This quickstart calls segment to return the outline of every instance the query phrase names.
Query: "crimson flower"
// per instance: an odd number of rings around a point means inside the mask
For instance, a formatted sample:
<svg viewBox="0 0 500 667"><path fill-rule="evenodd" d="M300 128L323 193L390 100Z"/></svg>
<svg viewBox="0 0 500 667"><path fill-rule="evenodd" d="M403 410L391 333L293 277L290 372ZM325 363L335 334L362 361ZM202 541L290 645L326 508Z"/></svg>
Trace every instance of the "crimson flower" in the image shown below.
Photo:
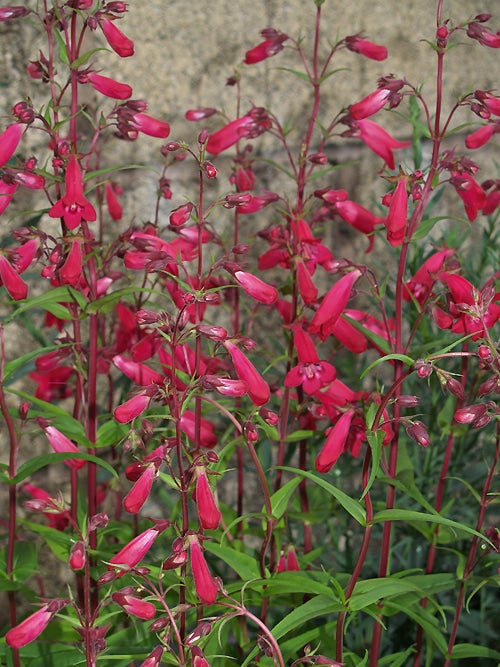
<svg viewBox="0 0 500 667"><path fill-rule="evenodd" d="M268 29L261 32L262 36L267 37L265 40L246 52L244 62L246 64L255 64L275 55L284 49L283 44L288 38L287 35L272 29Z"/></svg>
<svg viewBox="0 0 500 667"><path fill-rule="evenodd" d="M64 600L54 600L49 603L44 605L16 626L7 632L5 638L7 645L13 648L20 648L35 640L43 631L57 612L67 604Z"/></svg>
<svg viewBox="0 0 500 667"><path fill-rule="evenodd" d="M80 570L85 566L86 560L86 551L84 542L78 540L73 546L70 552L69 560L69 564L72 570L76 571Z"/></svg>
<svg viewBox="0 0 500 667"><path fill-rule="evenodd" d="M361 271L358 268L345 275L333 285L323 299L311 322L309 329L310 333L319 333L324 340L331 332L331 328L339 318L347 303L350 297L353 285L361 275Z"/></svg>
<svg viewBox="0 0 500 667"><path fill-rule="evenodd" d="M359 120L373 115L383 108L387 102L389 97L391 94L391 90L387 88L379 88L368 95L360 101L350 106L349 111L350 116L355 120Z"/></svg>
<svg viewBox="0 0 500 667"><path fill-rule="evenodd" d="M166 138L170 133L170 125L166 122L155 118L141 112L138 112L133 115L132 124L139 131L149 136L160 138Z"/></svg>
<svg viewBox="0 0 500 667"><path fill-rule="evenodd" d="M467 30L467 35L471 38L476 40L483 45L492 48L500 48L500 31L493 33L491 29L479 22L474 21L469 24Z"/></svg>
<svg viewBox="0 0 500 667"><path fill-rule="evenodd" d="M415 274L405 285L405 289L403 292L403 297L405 301L410 301L412 297L416 299L420 305L423 305L429 296L438 274L441 270L446 259L455 253L455 249L444 249L433 254L424 262Z"/></svg>
<svg viewBox="0 0 500 667"><path fill-rule="evenodd" d="M117 81L108 77L103 76L94 72L88 72L79 76L80 83L89 83L98 92L110 98L114 99L125 100L131 97L133 93L131 86Z"/></svg>
<svg viewBox="0 0 500 667"><path fill-rule="evenodd" d="M24 128L20 123L12 123L0 136L0 167L6 164L15 152L22 136Z"/></svg>
<svg viewBox="0 0 500 667"><path fill-rule="evenodd" d="M485 145L495 133L500 132L500 124L498 123L491 123L483 125L466 137L465 144L468 149L477 149Z"/></svg>
<svg viewBox="0 0 500 667"><path fill-rule="evenodd" d="M411 143L407 141L400 142L393 137L384 129L373 121L365 118L355 121L359 130L359 134L362 141L374 152L382 158L390 169L395 169L393 150L403 148L407 148Z"/></svg>
<svg viewBox="0 0 500 667"><path fill-rule="evenodd" d="M209 570L200 545L198 537L194 534L190 534L188 537L191 567L193 575L196 592L201 602L206 605L210 605L215 602L218 592L218 587Z"/></svg>
<svg viewBox="0 0 500 667"><path fill-rule="evenodd" d="M142 532L128 543L109 561L108 570L112 570L115 566L121 569L119 576L123 575L127 569L132 569L141 561L150 549L161 531L167 525L159 527L150 528Z"/></svg>
<svg viewBox="0 0 500 667"><path fill-rule="evenodd" d="M263 379L253 365L235 344L230 341L225 341L224 344L230 355L238 378L246 382L248 389L248 396L253 403L258 406L262 405L268 401L270 396L270 391L269 386Z"/></svg>
<svg viewBox="0 0 500 667"><path fill-rule="evenodd" d="M122 194L123 190L117 186L113 186L111 183L107 182L105 188L105 192L106 202L109 213L111 217L114 221L120 220L122 218L123 208L118 199L117 194Z"/></svg>
<svg viewBox="0 0 500 667"><path fill-rule="evenodd" d="M212 423L202 417L200 420L200 445L208 449L213 449L217 443L217 437ZM189 439L193 441L196 439L196 421L194 412L185 409L181 417L180 423L181 431L188 436Z"/></svg>
<svg viewBox="0 0 500 667"><path fill-rule="evenodd" d="M148 656L141 664L140 667L156 667L160 664L164 650L164 646L157 646Z"/></svg>
<svg viewBox="0 0 500 667"><path fill-rule="evenodd" d="M132 514L137 514L144 504L149 496L156 473L156 466L153 464L147 465L142 473L125 497L123 501L123 506L126 511Z"/></svg>
<svg viewBox="0 0 500 667"><path fill-rule="evenodd" d="M141 599L131 594L127 588L122 591L118 591L112 594L111 598L114 602L122 607L128 614L144 620L151 620L156 614L156 607L150 602Z"/></svg>
<svg viewBox="0 0 500 667"><path fill-rule="evenodd" d="M407 178L403 175L398 178L396 187L391 197L389 209L385 224L387 231L387 238L392 247L403 244L408 218L408 201Z"/></svg>
<svg viewBox="0 0 500 667"><path fill-rule="evenodd" d="M335 425L326 431L327 438L323 446L316 459L315 464L316 470L321 473L326 473L332 468L344 450L352 420L354 416L354 409L349 409L340 416Z"/></svg>
<svg viewBox="0 0 500 667"><path fill-rule="evenodd" d="M199 519L201 524L204 529L217 529L221 518L221 514L215 500L207 478L206 469L202 466L196 466L195 472L196 480L195 490L193 497L197 506Z"/></svg>
<svg viewBox="0 0 500 667"><path fill-rule="evenodd" d="M4 255L0 253L0 285L4 285L11 298L15 300L21 300L26 298L28 293L28 286L20 276L14 267Z"/></svg>
<svg viewBox="0 0 500 667"><path fill-rule="evenodd" d="M83 183L81 170L77 159L75 155L70 155L68 161L65 177L65 184L66 190L64 196L53 205L49 211L49 216L55 218L62 218L69 229L74 230L81 222L81 220L91 222L96 220L96 212L93 206L85 197L83 191Z"/></svg>
<svg viewBox="0 0 500 667"><path fill-rule="evenodd" d="M3 178L0 178L0 215L4 212L10 203L18 187L17 183L6 182Z"/></svg>
<svg viewBox="0 0 500 667"><path fill-rule="evenodd" d="M386 59L388 54L386 46L379 45L367 40L363 39L357 35L345 37L345 41L346 47L351 51L358 53L370 59L381 61Z"/></svg>
<svg viewBox="0 0 500 667"><path fill-rule="evenodd" d="M121 57L128 57L134 55L134 43L120 31L110 19L104 18L100 24L109 46Z"/></svg>
<svg viewBox="0 0 500 667"><path fill-rule="evenodd" d="M451 174L450 182L454 187L457 193L464 203L465 210L468 218L471 222L475 220L478 214L484 207L486 203L486 194L481 186L475 180L471 174L467 172L462 172L452 171Z"/></svg>
<svg viewBox="0 0 500 667"><path fill-rule="evenodd" d="M490 92L482 90L476 90L474 95L482 104L490 112L495 115L500 116L500 97L491 94Z"/></svg>
<svg viewBox="0 0 500 667"><path fill-rule="evenodd" d="M209 136L206 146L207 152L216 155L237 143L242 138L254 138L271 128L272 122L263 108L259 107L254 107L244 116L230 122Z"/></svg>
<svg viewBox="0 0 500 667"><path fill-rule="evenodd" d="M63 285L69 285L76 287L80 282L83 273L81 241L78 239L72 239L71 247L69 251L66 259L62 267L58 271L59 282Z"/></svg>
<svg viewBox="0 0 500 667"><path fill-rule="evenodd" d="M120 423L128 423L132 421L143 412L149 405L151 398L148 393L144 391L134 396L121 405L116 407L114 411L114 418Z"/></svg>
<svg viewBox="0 0 500 667"><path fill-rule="evenodd" d="M297 353L299 364L292 368L287 374L284 381L285 387L294 387L302 385L305 392L311 395L316 393L319 389L325 386L331 382L336 378L336 370L330 363L320 360L313 342L310 336L298 324L293 330L294 343Z"/></svg>
<svg viewBox="0 0 500 667"><path fill-rule="evenodd" d="M277 300L278 292L276 288L266 283L259 278L245 271L239 270L234 272L234 276L237 282L249 296L262 303L269 305L273 304Z"/></svg>

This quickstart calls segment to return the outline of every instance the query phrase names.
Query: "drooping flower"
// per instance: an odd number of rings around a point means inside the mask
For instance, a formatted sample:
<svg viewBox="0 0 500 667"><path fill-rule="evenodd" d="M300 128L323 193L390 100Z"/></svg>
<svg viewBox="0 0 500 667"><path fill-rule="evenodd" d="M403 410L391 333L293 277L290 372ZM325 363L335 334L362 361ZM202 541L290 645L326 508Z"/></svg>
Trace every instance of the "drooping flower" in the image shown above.
<svg viewBox="0 0 500 667"><path fill-rule="evenodd" d="M3 213L11 202L14 195L17 189L18 185L17 183L7 183L4 179L0 178L0 215Z"/></svg>
<svg viewBox="0 0 500 667"><path fill-rule="evenodd" d="M451 174L450 182L454 187L457 193L464 203L465 210L468 218L471 222L475 220L478 214L486 204L486 194L481 186L475 180L471 174L467 172L460 172L452 171Z"/></svg>
<svg viewBox="0 0 500 667"><path fill-rule="evenodd" d="M8 126L0 136L0 167L4 166L9 160L15 152L22 136L24 129L23 125L19 123L14 123Z"/></svg>
<svg viewBox="0 0 500 667"><path fill-rule="evenodd" d="M149 405L151 398L146 392L142 392L127 400L127 401L114 409L114 418L120 423L128 423L132 421L143 412Z"/></svg>
<svg viewBox="0 0 500 667"><path fill-rule="evenodd" d="M80 451L67 436L51 425L44 427L47 438L53 450L57 453L80 453ZM79 459L69 459L63 463L76 470L80 469L86 465L86 461Z"/></svg>
<svg viewBox="0 0 500 667"><path fill-rule="evenodd" d="M163 528L167 526L168 522L165 522L165 526L150 528L144 531L129 542L114 556L109 560L108 570L112 570L115 566L122 571L118 574L121 576L127 571L125 570L134 568L144 557L150 549Z"/></svg>
<svg viewBox="0 0 500 667"><path fill-rule="evenodd" d="M262 405L268 401L270 396L270 391L269 386L263 379L253 365L236 345L230 341L225 341L224 344L230 355L238 378L246 382L248 389L248 396L253 403L258 406Z"/></svg>
<svg viewBox="0 0 500 667"><path fill-rule="evenodd" d="M0 254L0 284L4 285L11 298L15 300L21 300L26 298L28 293L28 286L19 275L19 274L8 260L3 254Z"/></svg>
<svg viewBox="0 0 500 667"><path fill-rule="evenodd" d="M274 287L266 283L256 276L245 271L239 270L234 272L234 276L237 282L248 295L260 302L269 305L273 304L277 300L278 294L278 290Z"/></svg>
<svg viewBox="0 0 500 667"><path fill-rule="evenodd" d="M455 253L455 249L444 249L433 254L424 262L414 276L405 285L405 289L403 292L403 297L405 301L410 301L412 297L416 299L420 305L424 304L430 294L438 274L441 270L446 259Z"/></svg>
<svg viewBox="0 0 500 667"><path fill-rule="evenodd" d="M354 414L354 410L349 409L340 416L333 427L327 430L327 438L321 450L316 459L315 464L316 470L321 473L326 473L331 469L343 452L351 424Z"/></svg>
<svg viewBox="0 0 500 667"><path fill-rule="evenodd" d="M206 605L210 605L215 602L218 592L218 587L209 570L197 535L189 534L188 539L190 554L190 560L196 592L201 602Z"/></svg>
<svg viewBox="0 0 500 667"><path fill-rule="evenodd" d="M215 433L214 425L210 422L202 417L200 420L200 440L199 445L208 449L213 449L217 443L217 437ZM181 431L187 435L190 440L195 441L196 437L196 421L194 412L189 410L185 410L182 415L180 421L180 425Z"/></svg>
<svg viewBox="0 0 500 667"><path fill-rule="evenodd" d="M383 108L387 102L389 97L391 94L391 90L387 88L378 88L360 101L354 104L349 107L349 113L352 118L356 120L359 120L373 115Z"/></svg>
<svg viewBox="0 0 500 667"><path fill-rule="evenodd" d="M209 117L217 113L217 109L213 108L205 107L206 108L191 109L185 112L185 117L187 121L197 122L204 119Z"/></svg>
<svg viewBox="0 0 500 667"><path fill-rule="evenodd" d="M88 222L96 221L96 212L94 208L84 195L83 190L83 183L81 170L77 159L75 155L69 155L65 178L65 194L53 205L49 211L49 216L55 218L62 218L69 229L73 230L80 224L82 219Z"/></svg>
<svg viewBox="0 0 500 667"><path fill-rule="evenodd" d="M219 525L221 518L221 514L213 495L212 491L208 482L206 470L204 466L196 466L195 472L196 480L195 491L193 495L198 511L199 520L204 529L211 529L215 530Z"/></svg>
<svg viewBox="0 0 500 667"><path fill-rule="evenodd" d="M358 35L353 35L345 38L346 47L351 51L358 53L370 59L381 61L386 59L388 54L386 46L379 45L367 40L363 39Z"/></svg>
<svg viewBox="0 0 500 667"><path fill-rule="evenodd" d="M411 144L407 141L401 142L392 137L388 132L375 122L365 118L356 121L360 134L361 140L374 152L382 158L390 169L394 169L395 167L393 151L397 149L406 148Z"/></svg>
<svg viewBox="0 0 500 667"><path fill-rule="evenodd" d="M390 201L389 211L385 223L387 231L387 238L392 247L403 244L408 218L408 201L407 178L403 175L398 178L397 184Z"/></svg>
<svg viewBox="0 0 500 667"><path fill-rule="evenodd" d="M354 284L361 275L361 271L358 268L345 275L333 285L323 299L311 322L309 329L310 333L319 333L323 339L330 333L330 327L337 321L345 307L349 299Z"/></svg>
<svg viewBox="0 0 500 667"><path fill-rule="evenodd" d="M488 111L497 116L500 116L500 97L493 95L488 91L480 90L476 90L474 95Z"/></svg>
<svg viewBox="0 0 500 667"><path fill-rule="evenodd" d="M491 123L483 125L466 137L465 144L468 149L475 150L485 145L496 132L500 131L500 125Z"/></svg>
<svg viewBox="0 0 500 667"><path fill-rule="evenodd" d="M133 115L132 124L137 130L149 136L160 138L165 138L169 136L170 132L170 126L166 121L162 121L142 112L138 112Z"/></svg>
<svg viewBox="0 0 500 667"><path fill-rule="evenodd" d="M7 6L0 8L0 22L5 22L26 16L33 11L23 6Z"/></svg>
<svg viewBox="0 0 500 667"><path fill-rule="evenodd" d="M267 38L265 40L246 52L244 62L246 64L255 64L275 55L283 49L283 43L288 39L287 35L273 29L268 29L261 32L262 36Z"/></svg>
<svg viewBox="0 0 500 667"><path fill-rule="evenodd" d="M105 192L106 202L109 213L111 217L114 221L121 220L123 212L123 208L116 194L122 194L122 189L117 186L107 182L105 188Z"/></svg>
<svg viewBox="0 0 500 667"><path fill-rule="evenodd" d="M76 571L80 570L85 566L86 560L86 551L84 542L80 540L75 543L71 549L69 557L69 564L72 570Z"/></svg>
<svg viewBox="0 0 500 667"><path fill-rule="evenodd" d="M121 57L128 57L134 55L134 43L120 31L110 19L104 18L100 24L109 46Z"/></svg>
<svg viewBox="0 0 500 667"><path fill-rule="evenodd" d="M500 32L494 33L491 29L479 22L474 21L469 24L467 30L467 35L471 38L476 40L483 45L492 48L500 48Z"/></svg>
<svg viewBox="0 0 500 667"><path fill-rule="evenodd" d="M336 370L330 363L320 360L314 344L310 336L300 325L295 325L293 332L294 344L297 354L299 363L288 372L285 378L284 383L286 387L295 387L301 385L306 393L311 395L316 393L319 389L325 386L331 382L336 378Z"/></svg>
<svg viewBox="0 0 500 667"><path fill-rule="evenodd" d="M128 614L144 620L151 620L156 614L156 608L154 604L150 602L137 597L133 595L127 590L114 592L111 596L112 600L123 608Z"/></svg>
<svg viewBox="0 0 500 667"><path fill-rule="evenodd" d="M131 97L133 93L132 87L128 84L122 83L108 77L99 74L95 72L89 72L84 74L80 75L79 79L80 83L89 83L98 92L110 98L114 99L125 100Z"/></svg>
<svg viewBox="0 0 500 667"><path fill-rule="evenodd" d="M75 238L76 239L72 239L71 246L66 259L62 267L58 271L58 276L61 284L76 287L81 280L83 271L81 241Z"/></svg>
<svg viewBox="0 0 500 667"><path fill-rule="evenodd" d="M19 649L33 641L43 632L55 614L67 604L64 600L54 600L43 606L7 632L5 639L8 646Z"/></svg>
<svg viewBox="0 0 500 667"><path fill-rule="evenodd" d="M140 667L157 667L161 662L162 656L165 650L164 646L157 646L141 664Z"/></svg>
<svg viewBox="0 0 500 667"><path fill-rule="evenodd" d="M209 136L206 146L206 150L210 153L216 155L237 143L242 138L255 138L270 128L273 123L263 108L259 107L254 107L244 116L230 122Z"/></svg>
<svg viewBox="0 0 500 667"><path fill-rule="evenodd" d="M123 501L123 506L126 511L132 514L137 514L145 503L151 491L152 485L156 475L156 467L153 463L146 466L142 473L125 497Z"/></svg>

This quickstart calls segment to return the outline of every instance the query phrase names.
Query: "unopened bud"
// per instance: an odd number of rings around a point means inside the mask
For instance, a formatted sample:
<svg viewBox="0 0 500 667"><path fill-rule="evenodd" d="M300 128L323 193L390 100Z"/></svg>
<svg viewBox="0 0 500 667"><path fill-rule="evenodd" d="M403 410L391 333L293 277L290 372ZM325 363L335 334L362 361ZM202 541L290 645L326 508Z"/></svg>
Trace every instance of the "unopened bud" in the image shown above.
<svg viewBox="0 0 500 667"><path fill-rule="evenodd" d="M215 166L210 162L209 161L205 161L202 165L206 176L210 179L215 179L217 176L217 170Z"/></svg>
<svg viewBox="0 0 500 667"><path fill-rule="evenodd" d="M446 389L452 394L458 398L462 400L464 397L464 388L461 382L454 378L450 376L446 378L445 385Z"/></svg>
<svg viewBox="0 0 500 667"><path fill-rule="evenodd" d="M487 412L487 406L484 404L475 404L460 409L456 411L454 417L457 422L461 424L470 424L473 426L477 425L478 420L482 421Z"/></svg>
<svg viewBox="0 0 500 667"><path fill-rule="evenodd" d="M419 403L420 399L416 396L412 395L402 395L397 398L397 403L402 407L416 407Z"/></svg>
<svg viewBox="0 0 500 667"><path fill-rule="evenodd" d="M430 443L430 438L425 425L420 421L416 421L406 427L406 431L409 437L411 438L421 446L426 448Z"/></svg>
<svg viewBox="0 0 500 667"><path fill-rule="evenodd" d="M497 375L493 375L486 380L479 386L478 391L478 396L481 397L490 393L498 391L500 387L499 378Z"/></svg>
<svg viewBox="0 0 500 667"><path fill-rule="evenodd" d="M423 378L429 377L433 370L432 364L423 360L417 360L414 365L414 368L416 372L418 377Z"/></svg>

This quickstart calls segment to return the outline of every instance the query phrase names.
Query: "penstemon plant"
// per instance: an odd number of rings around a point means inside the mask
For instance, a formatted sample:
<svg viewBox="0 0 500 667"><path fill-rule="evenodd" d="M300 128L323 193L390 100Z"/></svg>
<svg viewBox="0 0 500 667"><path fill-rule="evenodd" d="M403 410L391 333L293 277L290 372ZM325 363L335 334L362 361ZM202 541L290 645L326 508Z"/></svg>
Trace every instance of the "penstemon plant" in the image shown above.
<svg viewBox="0 0 500 667"><path fill-rule="evenodd" d="M1 585L9 603L0 653L4 665L173 665L201 667L223 665L404 665L497 664L500 659L498 577L499 528L497 472L500 445L498 396L500 375L498 269L500 182L494 173L482 174L478 158L500 130L500 99L494 91L470 88L453 101L443 95L446 65L460 39L500 49L500 36L487 13L453 24L437 0L435 34L426 36L436 62L432 105L420 86L391 74L379 79L373 92L343 109L323 108L324 93L344 71L335 66L339 52L383 62L388 49L357 34L322 43L323 0L309 3L316 16L314 34L300 40L269 27L226 82L235 92L231 116L211 106L187 110L186 120L199 124L193 142L177 139L169 123L149 115L145 100L133 99L132 88L101 73L102 50L132 58L135 44L126 36L126 2L43 0L0 9L0 22L26 20L38 26L46 44L27 68L42 105L27 97L15 104L0 133L0 210L4 225L0 265L3 304L0 328L0 411L3 417L1 487L6 509L2 517ZM304 124L290 131L271 108L243 104L244 71L270 58L282 59L287 73L309 86L311 106ZM140 165L116 163L118 142L139 142L142 133L160 140L153 219L131 222L120 180L123 171ZM377 155L380 199L367 208L335 184L332 150L342 141L360 143ZM368 240L363 256L343 256L323 238L333 226L345 223ZM9 205L23 187L46 198L37 210L9 217ZM174 191L178 163L191 165L193 177L190 195ZM401 141L378 124L384 110L392 110ZM31 137L38 137L40 156L23 158ZM106 46L85 50L89 31ZM80 99L85 85L95 91L95 105ZM464 126L457 115L465 108L472 114ZM220 181L223 194L213 195L212 180Z"/></svg>

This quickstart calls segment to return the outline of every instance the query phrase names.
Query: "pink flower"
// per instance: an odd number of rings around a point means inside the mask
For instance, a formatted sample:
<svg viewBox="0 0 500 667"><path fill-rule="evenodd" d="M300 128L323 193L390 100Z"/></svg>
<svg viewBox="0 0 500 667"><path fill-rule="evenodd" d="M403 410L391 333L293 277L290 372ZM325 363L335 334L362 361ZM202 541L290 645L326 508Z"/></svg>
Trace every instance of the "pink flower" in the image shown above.
<svg viewBox="0 0 500 667"><path fill-rule="evenodd" d="M83 270L82 261L81 241L77 239L73 239L65 262L58 272L58 276L61 284L76 287L79 283L82 277Z"/></svg>
<svg viewBox="0 0 500 667"><path fill-rule="evenodd" d="M25 482L22 486L22 490L30 494L34 500L25 502L26 507L34 511L42 511L47 517L49 526L57 530L63 531L67 526L69 522L69 510L61 510L48 492L41 488Z"/></svg>
<svg viewBox="0 0 500 667"><path fill-rule="evenodd" d="M110 47L121 57L128 57L134 55L134 43L119 30L112 21L106 18L101 21L101 27Z"/></svg>
<svg viewBox="0 0 500 667"><path fill-rule="evenodd" d="M253 403L258 406L262 405L268 401L270 396L270 391L269 386L264 380L252 364L236 345L230 341L225 341L224 344L230 355L238 378L246 382L248 389L248 396Z"/></svg>
<svg viewBox="0 0 500 667"><path fill-rule="evenodd" d="M302 385L305 392L311 395L316 393L319 389L325 386L331 382L336 378L336 370L331 364L320 360L311 337L298 325L293 330L294 344L297 351L299 364L292 368L287 374L284 381L285 387L294 387Z"/></svg>
<svg viewBox="0 0 500 667"><path fill-rule="evenodd" d="M109 561L108 570L112 570L116 566L121 569L120 576L124 575L126 570L134 568L144 557L150 549L161 531L157 527L146 530L137 536L128 543Z"/></svg>
<svg viewBox="0 0 500 667"><path fill-rule="evenodd" d="M247 294L259 302L269 305L273 304L278 299L278 292L276 288L266 283L259 278L245 271L237 270L234 274L235 279Z"/></svg>
<svg viewBox="0 0 500 667"><path fill-rule="evenodd" d="M468 25L467 32L468 36L476 40L483 45L492 48L500 48L500 31L495 34L487 26L483 25L479 22L472 22Z"/></svg>
<svg viewBox="0 0 500 667"><path fill-rule="evenodd" d="M123 500L123 506L126 511L132 514L137 514L144 504L149 496L156 473L156 467L153 463L147 466Z"/></svg>
<svg viewBox="0 0 500 667"><path fill-rule="evenodd" d="M115 221L122 219L123 208L118 199L117 194L121 194L122 191L121 188L115 187L110 183L108 182L105 187L105 192L106 202L109 213L111 217Z"/></svg>
<svg viewBox="0 0 500 667"><path fill-rule="evenodd" d="M183 225L190 219L194 206L191 202L185 204L172 211L169 217L170 224L173 226L178 227Z"/></svg>
<svg viewBox="0 0 500 667"><path fill-rule="evenodd" d="M205 107L206 108L193 109L186 111L185 116L186 120L194 122L197 122L204 119L209 117L217 113L217 109L213 108Z"/></svg>
<svg viewBox="0 0 500 667"><path fill-rule="evenodd" d="M310 272L302 258L297 261L297 284L300 295L306 304L311 304L315 302L318 294L318 290L313 281Z"/></svg>
<svg viewBox="0 0 500 667"><path fill-rule="evenodd" d="M199 519L201 524L204 529L211 529L215 530L219 525L221 518L221 513L216 503L211 489L209 485L205 468L201 466L197 466L195 470L196 482L195 491L193 497L197 506Z"/></svg>
<svg viewBox="0 0 500 667"><path fill-rule="evenodd" d="M500 116L500 97L495 96L487 91L480 90L476 90L474 94L477 99L488 109L488 111L497 116Z"/></svg>
<svg viewBox="0 0 500 667"><path fill-rule="evenodd" d="M204 654L202 650L198 646L194 646L191 648L192 662L192 667L211 667Z"/></svg>
<svg viewBox="0 0 500 667"><path fill-rule="evenodd" d="M26 298L28 293L28 287L27 285L4 255L0 254L0 284L3 284L11 297L15 300L21 300Z"/></svg>
<svg viewBox="0 0 500 667"><path fill-rule="evenodd" d="M316 459L315 464L316 470L321 473L326 473L332 468L344 450L349 431L354 414L354 410L350 409L343 413L332 428L327 430L327 438L321 450Z"/></svg>
<svg viewBox="0 0 500 667"><path fill-rule="evenodd" d="M82 219L86 221L91 222L96 220L96 213L94 208L90 202L85 198L83 191L83 183L81 170L77 159L75 155L70 155L68 161L65 178L66 191L62 198L57 201L51 208L49 212L49 216L55 218L62 218L69 229L75 229L80 223Z"/></svg>
<svg viewBox="0 0 500 667"><path fill-rule="evenodd" d="M352 36L345 37L345 42L348 49L354 52L359 53L367 58L379 61L385 60L387 57L387 48L381 45L376 44L367 40L363 39L357 35Z"/></svg>
<svg viewBox="0 0 500 667"><path fill-rule="evenodd" d="M128 423L132 421L144 411L148 406L150 402L150 397L147 393L143 392L138 394L114 409L114 418L120 423Z"/></svg>
<svg viewBox="0 0 500 667"><path fill-rule="evenodd" d="M277 572L294 571L300 571L300 566L296 554L294 546L289 546L286 551L286 556L285 554L281 555L277 569Z"/></svg>
<svg viewBox="0 0 500 667"><path fill-rule="evenodd" d="M131 86L127 84L121 83L112 79L93 72L88 73L80 76L80 83L89 83L95 90L108 97L114 99L125 100L131 97L133 93Z"/></svg>
<svg viewBox="0 0 500 667"><path fill-rule="evenodd" d="M409 437L423 447L427 447L430 443L430 438L426 426L421 421L417 420L406 426L406 431Z"/></svg>
<svg viewBox="0 0 500 667"><path fill-rule="evenodd" d="M113 593L111 597L114 602L122 607L128 614L144 620L151 620L156 614L156 607L150 602L141 599L127 592L119 591Z"/></svg>
<svg viewBox="0 0 500 667"><path fill-rule="evenodd" d="M22 6L8 6L6 7L0 8L0 22L4 22L12 20L26 16L31 13L32 10Z"/></svg>
<svg viewBox="0 0 500 667"><path fill-rule="evenodd" d="M133 115L132 125L141 132L149 136L160 138L166 138L170 133L170 126L167 122L159 120L144 113L138 112Z"/></svg>
<svg viewBox="0 0 500 667"><path fill-rule="evenodd" d="M468 218L471 222L475 220L480 210L482 210L486 203L486 194L480 185L474 179L472 175L466 172L459 172L453 171L451 174L450 182L454 187L457 193L464 203L465 210Z"/></svg>
<svg viewBox="0 0 500 667"><path fill-rule="evenodd" d="M53 600L52 602L43 606L19 624L7 632L5 638L6 642L10 647L18 649L35 640L43 631L57 612L67 604L61 600Z"/></svg>
<svg viewBox="0 0 500 667"><path fill-rule="evenodd" d="M156 667L160 664L164 650L164 646L157 646L141 664L140 667Z"/></svg>
<svg viewBox="0 0 500 667"><path fill-rule="evenodd" d="M350 106L349 111L350 116L355 120L359 120L375 114L384 107L388 99L391 94L391 90L387 88L379 88L361 100L361 101Z"/></svg>
<svg viewBox="0 0 500 667"><path fill-rule="evenodd" d="M56 428L52 426L46 426L44 429L47 437L52 448L56 453L80 453L79 449L75 446L71 440ZM86 460L76 459L68 459L65 463L70 467L76 470L80 469L86 465Z"/></svg>
<svg viewBox="0 0 500 667"><path fill-rule="evenodd" d="M17 183L7 183L0 177L0 215L4 212L10 203L18 187Z"/></svg>
<svg viewBox="0 0 500 667"><path fill-rule="evenodd" d="M309 329L312 333L321 333L322 337L328 335L329 329L336 321L340 316L346 305L350 297L353 286L357 279L362 275L360 269L355 269L342 277L329 291L324 297L311 322Z"/></svg>
<svg viewBox="0 0 500 667"><path fill-rule="evenodd" d="M69 564L72 570L76 571L80 570L85 566L86 560L86 553L85 544L81 541L77 541L73 546L70 552L69 560Z"/></svg>
<svg viewBox="0 0 500 667"><path fill-rule="evenodd" d="M259 107L254 107L248 114L232 121L209 136L206 146L206 150L210 153L216 155L237 143L242 138L255 138L270 128L272 123L264 109Z"/></svg>
<svg viewBox="0 0 500 667"><path fill-rule="evenodd" d="M287 40L289 36L274 30L270 29L263 32L263 36L267 35L271 33L269 37L259 44L246 52L244 63L247 64L255 64L275 55L283 49L283 42Z"/></svg>
<svg viewBox="0 0 500 667"><path fill-rule="evenodd" d="M164 376L146 365L128 358L123 355L115 355L113 358L113 363L130 379L137 385L146 387L153 384L161 385L164 381Z"/></svg>
<svg viewBox="0 0 500 667"><path fill-rule="evenodd" d="M365 234L372 234L376 225L384 223L385 219L375 215L359 204L353 201L346 200L337 202L334 207L335 212L344 220L359 231Z"/></svg>
<svg viewBox="0 0 500 667"><path fill-rule="evenodd" d="M389 133L376 123L368 119L363 119L356 121L360 131L360 137L369 148L382 158L390 169L395 169L393 150L403 148L407 148L411 143L407 141L401 142L392 137Z"/></svg>
<svg viewBox="0 0 500 667"><path fill-rule="evenodd" d="M197 535L191 534L188 537L191 567L193 575L196 592L201 602L206 605L210 605L215 602L218 592L218 587L209 570L200 545Z"/></svg>
<svg viewBox="0 0 500 667"><path fill-rule="evenodd" d="M217 437L215 433L213 424L204 418L201 418L200 423L200 446L210 449L213 449L217 443ZM195 416L193 412L189 410L185 410L181 416L180 425L182 432L186 434L190 439L194 441L196 437L195 424Z"/></svg>
<svg viewBox="0 0 500 667"><path fill-rule="evenodd" d="M403 244L408 218L408 202L407 181L405 176L399 176L396 187L391 198L388 215L385 223L387 231L387 238L392 247Z"/></svg>
<svg viewBox="0 0 500 667"><path fill-rule="evenodd" d="M495 133L496 131L500 131L500 127L497 128L495 124L490 123L482 126L466 137L465 144L468 149L477 149L481 147L487 143Z"/></svg>
<svg viewBox="0 0 500 667"><path fill-rule="evenodd" d="M411 301L411 295L417 300L420 305L424 304L430 294L438 274L441 270L446 259L455 253L455 249L445 249L430 256L422 265L415 275L405 285L406 289L403 292L403 298L407 301Z"/></svg>
<svg viewBox="0 0 500 667"><path fill-rule="evenodd" d="M15 152L19 143L24 129L22 124L14 123L9 126L0 136L0 168L7 163Z"/></svg>

